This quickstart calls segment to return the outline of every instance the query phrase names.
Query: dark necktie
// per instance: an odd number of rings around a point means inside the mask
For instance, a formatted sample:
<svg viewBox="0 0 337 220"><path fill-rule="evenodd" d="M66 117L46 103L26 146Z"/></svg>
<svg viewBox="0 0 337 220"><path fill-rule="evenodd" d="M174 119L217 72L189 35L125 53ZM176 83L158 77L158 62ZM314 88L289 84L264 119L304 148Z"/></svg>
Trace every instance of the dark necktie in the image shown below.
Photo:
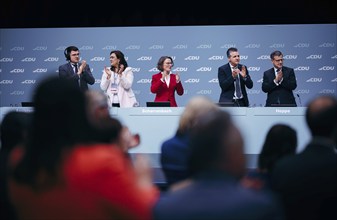
<svg viewBox="0 0 337 220"><path fill-rule="evenodd" d="M78 69L77 64L73 64L73 65L75 68L75 74L79 73L78 72ZM79 77L78 80L79 87L81 88L81 84L80 75L77 77Z"/></svg>
<svg viewBox="0 0 337 220"><path fill-rule="evenodd" d="M242 95L240 85L240 81L239 74L235 79L235 86L236 96L239 100L240 99ZM234 67L233 70L237 69L237 67Z"/></svg>

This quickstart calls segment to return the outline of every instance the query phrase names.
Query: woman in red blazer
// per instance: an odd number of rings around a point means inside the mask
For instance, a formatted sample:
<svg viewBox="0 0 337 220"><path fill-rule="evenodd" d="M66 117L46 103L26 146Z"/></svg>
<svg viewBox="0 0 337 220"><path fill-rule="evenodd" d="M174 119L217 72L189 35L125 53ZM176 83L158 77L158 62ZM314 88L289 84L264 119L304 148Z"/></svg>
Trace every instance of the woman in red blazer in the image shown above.
<svg viewBox="0 0 337 220"><path fill-rule="evenodd" d="M172 73L171 70L174 65L173 59L171 57L167 56L162 56L158 61L157 65L157 69L161 71L160 72L152 76L151 87L151 92L155 94L156 94L154 102L162 102L169 101L171 107L177 107L177 104L175 98L175 90L179 96L183 95L184 91L184 89L180 80L180 77L178 73L176 74Z"/></svg>

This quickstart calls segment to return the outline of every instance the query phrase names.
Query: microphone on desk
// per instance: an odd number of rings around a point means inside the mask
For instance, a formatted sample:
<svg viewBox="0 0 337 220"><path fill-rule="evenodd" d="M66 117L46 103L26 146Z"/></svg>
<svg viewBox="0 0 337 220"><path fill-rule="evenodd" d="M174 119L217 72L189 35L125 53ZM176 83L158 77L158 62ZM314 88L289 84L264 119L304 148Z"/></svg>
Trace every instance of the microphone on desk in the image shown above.
<svg viewBox="0 0 337 220"><path fill-rule="evenodd" d="M298 93L296 94L299 100L300 107L302 107L301 99L299 94Z"/></svg>

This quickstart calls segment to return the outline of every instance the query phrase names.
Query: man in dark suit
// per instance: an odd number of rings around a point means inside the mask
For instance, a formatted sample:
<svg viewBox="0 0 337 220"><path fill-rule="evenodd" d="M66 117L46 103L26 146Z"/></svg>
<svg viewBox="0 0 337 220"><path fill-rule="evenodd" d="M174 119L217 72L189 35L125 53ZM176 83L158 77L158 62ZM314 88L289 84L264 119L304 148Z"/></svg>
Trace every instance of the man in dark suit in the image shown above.
<svg viewBox="0 0 337 220"><path fill-rule="evenodd" d="M292 156L286 157L277 162L272 172L271 178L272 187L280 196L284 205L286 215L286 219L292 220L299 219L314 220L323 219L337 219L337 214L336 210L337 204L337 156L335 149L336 143L333 136L337 123L337 101L335 97L325 96L320 96L310 102L306 111L306 120L310 131L312 135L312 139L301 153Z"/></svg>
<svg viewBox="0 0 337 220"><path fill-rule="evenodd" d="M95 79L92 74L89 66L84 59L81 63L80 61L80 56L79 49L75 46L70 46L65 49L64 54L68 62L67 63L60 66L59 67L59 77L61 78L65 78L70 80L73 81L74 86L80 87L79 88L83 91L89 90L88 89L88 84L92 85L95 83Z"/></svg>
<svg viewBox="0 0 337 220"><path fill-rule="evenodd" d="M188 169L191 175L191 179L176 183L165 195L164 193L154 208L154 220L197 220L244 219L257 220L283 219L283 213L277 200L270 194L265 191L254 191L244 188L240 185L239 180L245 172L245 159L243 151L243 139L238 128L234 125L228 112L220 110L216 111L211 111L199 117L189 134L189 146Z"/></svg>
<svg viewBox="0 0 337 220"><path fill-rule="evenodd" d="M220 96L219 103L224 103L233 102L235 106L242 107L249 107L249 101L246 90L246 87L250 89L253 87L253 82L250 77L248 70L244 65L239 64L240 60L240 56L237 48L229 48L226 54L228 58L228 63L219 67L218 70L218 78L219 84L221 88L221 92Z"/></svg>
<svg viewBox="0 0 337 220"><path fill-rule="evenodd" d="M262 87L263 92L267 93L266 107L277 105L286 105L296 107L296 102L293 94L293 90L297 87L296 79L294 69L284 66L283 65L283 55L281 51L275 51L271 53L270 57L274 67L264 72L263 76L263 80Z"/></svg>

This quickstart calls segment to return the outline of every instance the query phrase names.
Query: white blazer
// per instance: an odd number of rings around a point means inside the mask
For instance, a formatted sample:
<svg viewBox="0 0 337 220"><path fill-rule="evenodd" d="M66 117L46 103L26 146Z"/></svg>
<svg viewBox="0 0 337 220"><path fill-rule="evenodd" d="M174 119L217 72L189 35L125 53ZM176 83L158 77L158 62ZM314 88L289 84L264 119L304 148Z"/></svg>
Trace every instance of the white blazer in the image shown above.
<svg viewBox="0 0 337 220"><path fill-rule="evenodd" d="M111 90L111 85L114 83L118 84L117 85L117 94L120 106L121 107L133 107L138 106L138 102L137 101L134 93L131 87L132 87L133 80L134 78L133 74L132 69L131 67L127 67L122 73L120 77L117 73L112 72L114 71L109 70L112 74L110 78L111 79L107 79L107 75L104 69L103 72L102 77L101 79L100 88L104 91L107 96L108 100L108 104L111 108L113 100L113 94Z"/></svg>

